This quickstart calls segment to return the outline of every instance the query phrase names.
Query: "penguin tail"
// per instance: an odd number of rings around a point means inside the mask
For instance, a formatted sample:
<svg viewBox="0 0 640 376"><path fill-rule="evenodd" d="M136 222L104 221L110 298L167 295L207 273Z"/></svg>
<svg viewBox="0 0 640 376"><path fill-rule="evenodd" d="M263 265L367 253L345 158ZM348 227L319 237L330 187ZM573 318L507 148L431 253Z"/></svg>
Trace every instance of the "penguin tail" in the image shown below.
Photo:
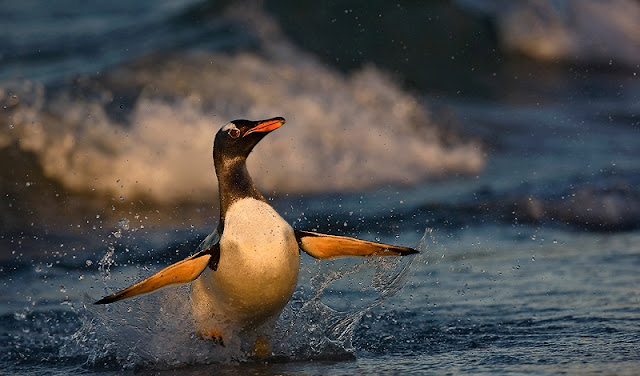
<svg viewBox="0 0 640 376"><path fill-rule="evenodd" d="M120 291L96 301L94 304L107 304L157 290L168 285L189 283L194 280L210 265L215 271L219 257L219 247L216 245L199 252L188 258L173 264L163 269L142 281Z"/></svg>
<svg viewBox="0 0 640 376"><path fill-rule="evenodd" d="M353 256L403 256L418 253L418 251L412 248L398 246L361 240L349 237L330 235L306 231L295 230L295 236L301 249L313 257L320 259L329 259L338 257Z"/></svg>

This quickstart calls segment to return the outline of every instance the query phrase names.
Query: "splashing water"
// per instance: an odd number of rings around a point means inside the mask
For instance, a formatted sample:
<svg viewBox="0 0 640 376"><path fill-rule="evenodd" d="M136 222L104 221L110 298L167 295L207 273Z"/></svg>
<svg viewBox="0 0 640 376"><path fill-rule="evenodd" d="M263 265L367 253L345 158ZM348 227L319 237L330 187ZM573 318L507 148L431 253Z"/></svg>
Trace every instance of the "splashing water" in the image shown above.
<svg viewBox="0 0 640 376"><path fill-rule="evenodd" d="M189 302L188 285L164 289L144 296L105 306L93 306L88 295L81 307L74 309L83 323L74 334L68 337L60 352L60 357L71 358L87 355L85 366L94 369L112 370L150 368L154 369L203 364L234 364L253 360L249 351L255 338L248 335L226 340L224 348L197 338ZM404 285L416 257L389 257L328 262L314 260L310 265L302 267L299 287L277 322L272 340L273 360L349 359L354 357L353 336L360 319L367 313L397 293ZM364 304L348 309L335 309L325 302L328 291L337 284ZM426 244L424 236L419 245L420 257L424 257ZM106 259L113 259L114 251L111 246L104 255ZM360 280L359 288L353 289L353 280ZM110 271L100 268L103 277ZM138 280L142 275L129 279Z"/></svg>

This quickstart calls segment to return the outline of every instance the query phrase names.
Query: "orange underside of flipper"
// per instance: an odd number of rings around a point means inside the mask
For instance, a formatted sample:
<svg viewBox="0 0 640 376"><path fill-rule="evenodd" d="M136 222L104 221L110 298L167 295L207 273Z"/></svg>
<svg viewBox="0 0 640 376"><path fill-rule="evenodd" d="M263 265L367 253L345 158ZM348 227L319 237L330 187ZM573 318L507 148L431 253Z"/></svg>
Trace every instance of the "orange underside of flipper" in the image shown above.
<svg viewBox="0 0 640 376"><path fill-rule="evenodd" d="M93 304L107 304L153 291L169 285L187 283L192 281L200 275L210 263L213 256L211 250L207 249L197 253L191 257L171 265L144 280L125 289L101 299Z"/></svg>
<svg viewBox="0 0 640 376"><path fill-rule="evenodd" d="M329 259L338 257L355 256L403 256L418 253L418 251L412 248L398 246L361 240L348 237L323 234L312 232L296 230L295 234L301 249L313 257L321 259Z"/></svg>

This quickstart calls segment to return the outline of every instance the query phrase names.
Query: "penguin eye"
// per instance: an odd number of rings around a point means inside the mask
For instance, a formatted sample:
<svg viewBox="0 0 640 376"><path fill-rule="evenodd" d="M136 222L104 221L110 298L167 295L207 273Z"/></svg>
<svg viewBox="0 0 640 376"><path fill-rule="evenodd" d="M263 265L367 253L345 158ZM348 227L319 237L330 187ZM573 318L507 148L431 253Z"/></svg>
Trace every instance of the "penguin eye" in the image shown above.
<svg viewBox="0 0 640 376"><path fill-rule="evenodd" d="M239 129L235 128L231 128L228 132L229 136L234 139L238 138L240 136L240 132Z"/></svg>

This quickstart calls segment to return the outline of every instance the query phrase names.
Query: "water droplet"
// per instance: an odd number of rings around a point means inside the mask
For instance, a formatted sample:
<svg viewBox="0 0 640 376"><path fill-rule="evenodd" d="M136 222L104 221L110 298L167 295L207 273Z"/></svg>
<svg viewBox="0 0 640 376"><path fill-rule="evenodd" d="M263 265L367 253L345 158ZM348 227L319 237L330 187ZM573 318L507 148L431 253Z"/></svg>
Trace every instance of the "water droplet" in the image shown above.
<svg viewBox="0 0 640 376"><path fill-rule="evenodd" d="M130 223L129 219L125 218L123 218L118 222L118 226L122 229L125 230L129 230L130 228Z"/></svg>
<svg viewBox="0 0 640 376"><path fill-rule="evenodd" d="M78 278L78 280L83 280L84 279L84 275L80 275Z"/></svg>
<svg viewBox="0 0 640 376"><path fill-rule="evenodd" d="M39 264L37 267L36 265L35 271L36 273L40 273L42 270L42 268Z"/></svg>
<svg viewBox="0 0 640 376"><path fill-rule="evenodd" d="M93 261L91 260L86 260L86 264L87 266L91 266L93 263Z"/></svg>
<svg viewBox="0 0 640 376"><path fill-rule="evenodd" d="M120 201L124 201L125 198L122 196L119 197Z"/></svg>

